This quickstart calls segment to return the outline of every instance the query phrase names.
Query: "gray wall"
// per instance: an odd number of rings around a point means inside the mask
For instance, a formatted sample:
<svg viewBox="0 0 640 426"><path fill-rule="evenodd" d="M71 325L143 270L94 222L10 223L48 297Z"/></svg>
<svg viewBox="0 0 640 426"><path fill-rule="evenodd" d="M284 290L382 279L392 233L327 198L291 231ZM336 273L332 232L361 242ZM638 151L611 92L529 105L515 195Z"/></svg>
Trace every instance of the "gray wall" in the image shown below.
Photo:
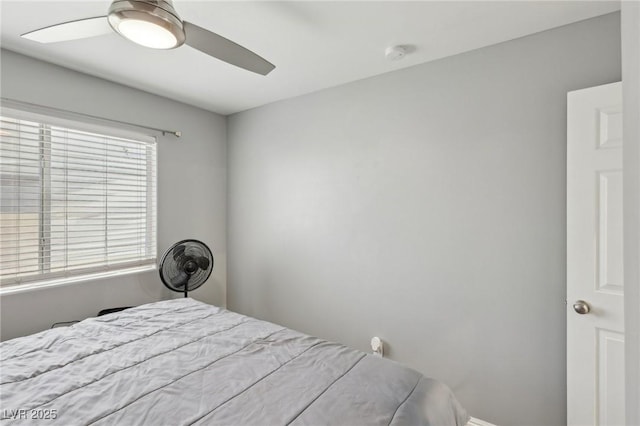
<svg viewBox="0 0 640 426"><path fill-rule="evenodd" d="M565 232L566 92L620 80L620 14L613 14L501 44L270 105L231 116L228 123L228 218L229 276L228 305L233 309L368 351L369 338L378 335L388 342L390 356L448 384L473 416L499 424L561 425L566 422L565 336Z"/></svg>
<svg viewBox="0 0 640 426"><path fill-rule="evenodd" d="M225 305L226 295L226 122L224 117L200 109L23 56L2 49L0 90L3 97L119 120L184 131L181 139L160 136L158 142L158 252L160 256L173 242L186 238L197 238L209 243L215 257L215 267L209 282L191 294L194 298L218 305ZM164 289L156 271L114 278L0 297L0 337L6 339L39 331L49 327L53 322L81 319L94 315L100 310L108 307L134 305L179 295Z"/></svg>

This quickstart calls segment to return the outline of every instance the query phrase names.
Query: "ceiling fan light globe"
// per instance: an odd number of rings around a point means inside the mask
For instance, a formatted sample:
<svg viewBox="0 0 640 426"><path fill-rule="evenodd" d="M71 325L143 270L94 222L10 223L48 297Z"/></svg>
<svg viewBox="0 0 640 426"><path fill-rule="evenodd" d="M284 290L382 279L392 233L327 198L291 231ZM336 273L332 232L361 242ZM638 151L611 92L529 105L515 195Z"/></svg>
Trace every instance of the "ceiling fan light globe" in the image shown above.
<svg viewBox="0 0 640 426"><path fill-rule="evenodd" d="M174 34L162 27L150 22L139 20L127 19L121 21L118 27L118 33L137 44L147 47L157 49L170 49L177 46L177 39Z"/></svg>
<svg viewBox="0 0 640 426"><path fill-rule="evenodd" d="M109 10L108 21L112 28L122 36L133 42L146 47L158 49L170 49L178 47L185 42L185 34L182 22L176 14L170 2L165 1L135 0L115 0Z"/></svg>

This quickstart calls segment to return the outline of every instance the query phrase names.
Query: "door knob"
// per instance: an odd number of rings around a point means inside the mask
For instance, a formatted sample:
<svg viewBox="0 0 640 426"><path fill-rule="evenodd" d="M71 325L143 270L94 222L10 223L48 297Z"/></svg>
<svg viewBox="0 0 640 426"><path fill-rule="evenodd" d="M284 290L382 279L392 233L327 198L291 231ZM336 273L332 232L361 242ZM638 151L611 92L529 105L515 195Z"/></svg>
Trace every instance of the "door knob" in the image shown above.
<svg viewBox="0 0 640 426"><path fill-rule="evenodd" d="M577 300L573 305L574 310L579 314L585 314L589 313L590 309L590 308L589 304L585 301L581 300Z"/></svg>

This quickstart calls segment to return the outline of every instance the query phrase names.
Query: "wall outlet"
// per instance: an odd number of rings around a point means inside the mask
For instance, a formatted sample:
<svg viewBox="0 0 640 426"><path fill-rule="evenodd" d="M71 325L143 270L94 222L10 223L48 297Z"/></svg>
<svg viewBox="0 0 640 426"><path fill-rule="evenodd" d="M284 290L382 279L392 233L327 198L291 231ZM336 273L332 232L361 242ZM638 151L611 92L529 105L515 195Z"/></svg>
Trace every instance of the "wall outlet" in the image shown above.
<svg viewBox="0 0 640 426"><path fill-rule="evenodd" d="M378 337L373 337L371 340L371 346L374 355L382 357L384 356L384 342Z"/></svg>

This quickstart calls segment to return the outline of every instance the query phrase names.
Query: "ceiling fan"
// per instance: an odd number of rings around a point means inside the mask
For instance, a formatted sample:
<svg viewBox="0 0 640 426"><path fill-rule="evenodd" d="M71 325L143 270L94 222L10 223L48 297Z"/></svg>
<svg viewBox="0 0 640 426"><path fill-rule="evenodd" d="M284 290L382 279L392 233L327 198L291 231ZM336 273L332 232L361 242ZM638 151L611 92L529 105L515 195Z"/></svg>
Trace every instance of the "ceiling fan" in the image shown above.
<svg viewBox="0 0 640 426"><path fill-rule="evenodd" d="M266 75L276 67L263 58L247 49L219 35L186 21L181 20L174 8L172 0L115 0L110 5L107 16L94 17L57 24L22 34L22 37L42 43L51 43L86 38L110 33L114 31L129 40L143 46L156 49L172 49L186 44L218 59L255 73Z"/></svg>

